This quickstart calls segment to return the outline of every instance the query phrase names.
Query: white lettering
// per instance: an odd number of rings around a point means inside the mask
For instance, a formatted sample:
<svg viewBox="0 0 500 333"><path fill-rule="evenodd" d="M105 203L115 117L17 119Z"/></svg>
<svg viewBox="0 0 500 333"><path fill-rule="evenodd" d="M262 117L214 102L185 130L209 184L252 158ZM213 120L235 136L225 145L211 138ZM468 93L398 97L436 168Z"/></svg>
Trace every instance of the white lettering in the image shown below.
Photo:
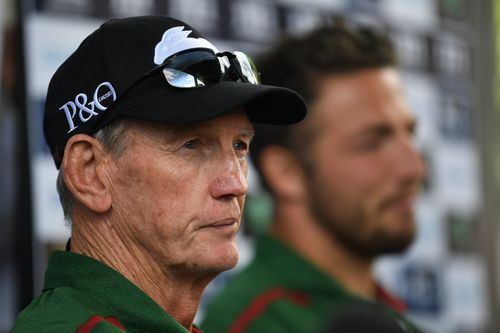
<svg viewBox="0 0 500 333"><path fill-rule="evenodd" d="M75 103L76 105L79 109L79 117L82 122L86 122L93 116L98 115L98 113L94 111L94 102L90 102L89 104L91 108L90 108L86 106L87 100L87 95L80 93L75 98ZM89 116L85 117L83 116L83 113L85 113Z"/></svg>
<svg viewBox="0 0 500 333"><path fill-rule="evenodd" d="M79 126L77 126L74 125L73 119L76 113L77 108L76 107L75 103L71 102L68 102L61 107L60 110L63 109L64 112L66 116L69 127L69 131L66 133L69 133ZM72 111L69 110L68 106L71 107Z"/></svg>
<svg viewBox="0 0 500 333"><path fill-rule="evenodd" d="M112 86L110 82L102 82L96 89L93 97L95 106L99 109L103 111L107 109L108 108L104 106L100 103L105 99L107 98L111 95L113 96L113 100L111 101L115 101L117 97L116 94L114 87ZM108 88L110 90L109 91L100 97L98 97L98 93L103 86Z"/></svg>
<svg viewBox="0 0 500 333"><path fill-rule="evenodd" d="M83 124L93 117L99 115L99 113L95 111L95 108L104 112L112 102L116 100L117 96L115 89L110 82L103 82L96 87L93 96L93 100L89 102L87 94L81 93L75 96L74 101L69 101L58 109L64 111L69 128L68 134L78 127L74 122L77 110L79 119ZM112 99L108 106L103 105L102 102L112 96ZM103 87L107 87L109 90L102 95L98 96Z"/></svg>
<svg viewBox="0 0 500 333"><path fill-rule="evenodd" d="M111 91L107 92L107 93L103 95L98 98L98 102L100 102L107 98L111 95Z"/></svg>

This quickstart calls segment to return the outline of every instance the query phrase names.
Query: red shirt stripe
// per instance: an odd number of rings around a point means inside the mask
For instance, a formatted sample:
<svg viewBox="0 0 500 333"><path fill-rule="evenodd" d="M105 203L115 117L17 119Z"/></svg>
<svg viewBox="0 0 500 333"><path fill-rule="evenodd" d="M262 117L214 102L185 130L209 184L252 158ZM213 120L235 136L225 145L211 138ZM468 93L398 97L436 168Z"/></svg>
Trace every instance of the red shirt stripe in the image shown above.
<svg viewBox="0 0 500 333"><path fill-rule="evenodd" d="M123 326L116 318L112 317L104 317L96 315L90 318L87 322L80 326L76 333L90 333L95 326L99 323L103 321L106 321L114 326L119 328L125 331L125 329Z"/></svg>
<svg viewBox="0 0 500 333"><path fill-rule="evenodd" d="M385 304L394 310L399 313L403 313L407 310L407 305L401 300L397 298L379 285L377 285L376 288L376 299L380 302L384 303Z"/></svg>
<svg viewBox="0 0 500 333"><path fill-rule="evenodd" d="M308 296L302 293L287 291L279 287L275 287L257 297L243 313L239 316L236 319L230 327L227 333L239 333L244 331L252 321L262 313L267 307L271 303L279 299L288 299L299 305L307 305L310 301Z"/></svg>

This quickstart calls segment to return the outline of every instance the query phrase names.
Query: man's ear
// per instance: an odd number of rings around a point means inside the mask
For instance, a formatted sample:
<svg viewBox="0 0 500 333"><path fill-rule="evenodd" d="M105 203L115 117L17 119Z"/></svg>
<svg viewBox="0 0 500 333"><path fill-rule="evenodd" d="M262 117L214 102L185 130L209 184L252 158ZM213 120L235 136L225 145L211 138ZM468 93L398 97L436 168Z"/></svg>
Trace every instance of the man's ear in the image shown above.
<svg viewBox="0 0 500 333"><path fill-rule="evenodd" d="M296 199L302 199L306 192L304 178L304 173L301 165L294 155L286 148L276 145L272 145L265 148L261 153L259 163L260 161L260 167L267 184L271 187L271 191L278 197L295 200Z"/></svg>
<svg viewBox="0 0 500 333"><path fill-rule="evenodd" d="M103 213L110 209L111 205L111 196L102 167L106 164L106 155L100 142L91 136L83 134L78 134L71 137L66 144L61 168L63 168L64 181L75 199L92 211Z"/></svg>

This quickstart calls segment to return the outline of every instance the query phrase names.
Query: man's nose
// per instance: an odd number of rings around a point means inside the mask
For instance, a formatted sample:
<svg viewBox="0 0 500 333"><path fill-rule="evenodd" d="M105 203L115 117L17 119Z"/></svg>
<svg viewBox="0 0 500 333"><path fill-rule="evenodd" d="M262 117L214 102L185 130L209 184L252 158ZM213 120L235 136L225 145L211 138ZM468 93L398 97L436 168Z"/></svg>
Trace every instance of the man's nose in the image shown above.
<svg viewBox="0 0 500 333"><path fill-rule="evenodd" d="M421 182L424 178L426 174L426 169L424 161L420 152L411 138L408 138L403 140L400 147L399 159L399 163L398 174L405 180L409 180Z"/></svg>
<svg viewBox="0 0 500 333"><path fill-rule="evenodd" d="M229 197L237 197L244 196L248 190L248 185L246 177L247 173L246 164L242 164L242 161L233 155L226 156L222 162L217 164L219 167L215 170L216 174L215 180L213 182L211 188L211 194L214 198Z"/></svg>

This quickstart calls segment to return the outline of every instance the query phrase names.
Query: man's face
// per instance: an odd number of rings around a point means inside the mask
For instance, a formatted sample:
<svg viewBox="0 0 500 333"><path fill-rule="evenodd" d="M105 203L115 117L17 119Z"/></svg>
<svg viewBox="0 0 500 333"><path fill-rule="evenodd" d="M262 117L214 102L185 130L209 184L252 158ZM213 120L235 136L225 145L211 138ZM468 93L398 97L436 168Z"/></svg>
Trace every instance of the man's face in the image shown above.
<svg viewBox="0 0 500 333"><path fill-rule="evenodd" d="M386 68L363 71L341 76L330 77L322 81L318 97L311 107L311 117L306 125L314 131L311 150L308 157L310 166L307 179L309 207L316 218L332 236L351 251L370 258L383 253L399 252L406 248L414 238L415 228L412 212L416 195L425 174L422 160L412 141L415 122L404 97L400 80L395 69Z"/></svg>
<svg viewBox="0 0 500 333"><path fill-rule="evenodd" d="M240 226L242 213L247 187L247 165L246 156L253 133L253 127L245 113L240 111L231 113L203 122L179 125L167 125L147 123L134 124L124 137L126 148L124 154L113 160L115 164L111 178L113 194L112 208L117 218L116 231L135 248L167 270L192 274L209 272L216 273L233 267L238 260L235 238Z"/></svg>

